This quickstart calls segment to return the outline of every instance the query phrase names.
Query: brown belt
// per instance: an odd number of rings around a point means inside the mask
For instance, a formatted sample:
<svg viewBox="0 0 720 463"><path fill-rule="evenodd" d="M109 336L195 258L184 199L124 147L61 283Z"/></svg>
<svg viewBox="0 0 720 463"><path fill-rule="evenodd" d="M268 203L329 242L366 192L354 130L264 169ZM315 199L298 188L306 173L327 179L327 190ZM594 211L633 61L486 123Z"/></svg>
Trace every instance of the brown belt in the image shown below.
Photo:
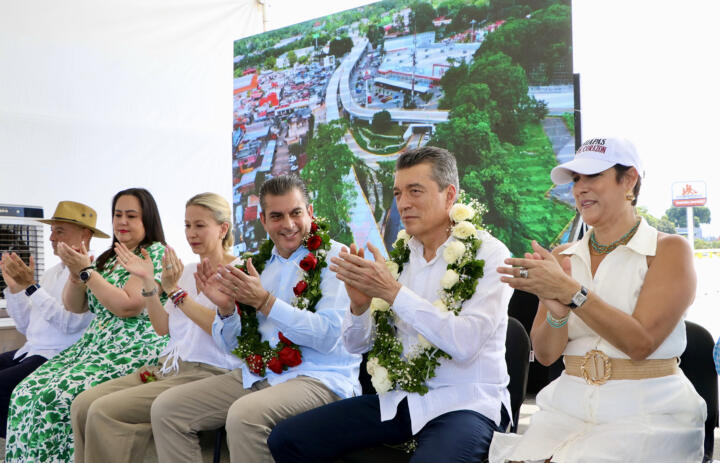
<svg viewBox="0 0 720 463"><path fill-rule="evenodd" d="M603 352L599 350L591 350L584 356L564 355L565 372L570 375L583 378L590 385L600 385L605 383L609 380L634 380L663 377L676 374L678 370L678 362L676 358L666 359L656 359L637 361L626 359L610 358Z"/></svg>

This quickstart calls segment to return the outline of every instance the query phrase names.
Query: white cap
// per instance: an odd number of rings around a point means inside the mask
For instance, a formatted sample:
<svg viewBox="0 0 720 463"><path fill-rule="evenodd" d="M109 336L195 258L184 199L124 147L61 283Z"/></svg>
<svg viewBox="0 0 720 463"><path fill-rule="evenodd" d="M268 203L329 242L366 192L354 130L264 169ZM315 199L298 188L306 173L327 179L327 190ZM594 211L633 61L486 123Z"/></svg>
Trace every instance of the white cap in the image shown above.
<svg viewBox="0 0 720 463"><path fill-rule="evenodd" d="M551 172L551 179L556 185L560 185L572 182L574 173L589 175L604 171L618 164L635 168L642 178L644 174L642 163L635 147L629 140L618 138L592 138L585 141L577 151L574 159L553 168Z"/></svg>

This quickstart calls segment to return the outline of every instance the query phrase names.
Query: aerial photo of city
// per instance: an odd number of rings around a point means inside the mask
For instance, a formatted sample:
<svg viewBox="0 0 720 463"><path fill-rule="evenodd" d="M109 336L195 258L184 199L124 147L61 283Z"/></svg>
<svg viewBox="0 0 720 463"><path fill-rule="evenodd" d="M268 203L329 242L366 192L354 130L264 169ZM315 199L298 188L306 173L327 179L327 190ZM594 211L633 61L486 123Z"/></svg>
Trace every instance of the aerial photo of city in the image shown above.
<svg viewBox="0 0 720 463"><path fill-rule="evenodd" d="M266 236L260 222L259 186L267 179L285 173L296 173L306 181L316 214L330 219L332 237L343 243L374 244L382 249L389 248L402 225L392 195L394 162L403 150L428 145L446 148L457 156L461 188L487 206L484 224L516 254L527 251L533 238L547 246L564 240L575 213L569 188L553 188L548 171L574 154L575 141L570 1L546 0L454 0L432 1L388 0L235 41L234 69L232 157L236 254L255 250Z"/></svg>

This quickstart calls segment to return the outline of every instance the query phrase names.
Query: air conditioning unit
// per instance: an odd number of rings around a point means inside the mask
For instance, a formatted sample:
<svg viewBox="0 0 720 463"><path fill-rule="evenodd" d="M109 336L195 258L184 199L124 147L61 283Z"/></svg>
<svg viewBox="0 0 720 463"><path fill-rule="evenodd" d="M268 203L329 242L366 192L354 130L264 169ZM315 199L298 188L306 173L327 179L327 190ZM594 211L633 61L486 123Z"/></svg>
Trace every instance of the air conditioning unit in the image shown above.
<svg viewBox="0 0 720 463"><path fill-rule="evenodd" d="M34 220L43 217L43 208L35 206L24 206L0 204L0 254L7 252L14 252L27 264L32 254L35 262L35 279L39 280L45 269L44 254L43 224ZM0 309L6 309L6 302L2 292L7 286L0 272Z"/></svg>

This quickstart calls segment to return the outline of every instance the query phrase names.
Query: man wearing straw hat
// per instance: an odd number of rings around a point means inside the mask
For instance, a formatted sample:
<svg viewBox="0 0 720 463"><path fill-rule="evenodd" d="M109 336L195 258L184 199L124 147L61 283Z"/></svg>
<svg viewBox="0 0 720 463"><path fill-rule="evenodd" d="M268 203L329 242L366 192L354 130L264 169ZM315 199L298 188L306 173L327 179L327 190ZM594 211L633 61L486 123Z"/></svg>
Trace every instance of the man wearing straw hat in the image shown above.
<svg viewBox="0 0 720 463"><path fill-rule="evenodd" d="M62 299L62 292L68 278L78 279L78 275L70 275L69 269L61 262L48 269L38 283L35 279L35 259L30 255L28 266L16 253L3 253L0 263L3 278L7 286L4 290L8 313L14 320L18 331L26 336L27 341L20 349L0 354L0 437L5 438L9 401L14 387L46 361L78 340L95 315L89 312L77 314L65 310ZM83 244L87 250L92 237L108 238L110 236L95 228L97 218L95 210L83 204L70 201L60 201L52 218L38 220L51 226L50 241L55 255L58 242L63 242L79 250Z"/></svg>

